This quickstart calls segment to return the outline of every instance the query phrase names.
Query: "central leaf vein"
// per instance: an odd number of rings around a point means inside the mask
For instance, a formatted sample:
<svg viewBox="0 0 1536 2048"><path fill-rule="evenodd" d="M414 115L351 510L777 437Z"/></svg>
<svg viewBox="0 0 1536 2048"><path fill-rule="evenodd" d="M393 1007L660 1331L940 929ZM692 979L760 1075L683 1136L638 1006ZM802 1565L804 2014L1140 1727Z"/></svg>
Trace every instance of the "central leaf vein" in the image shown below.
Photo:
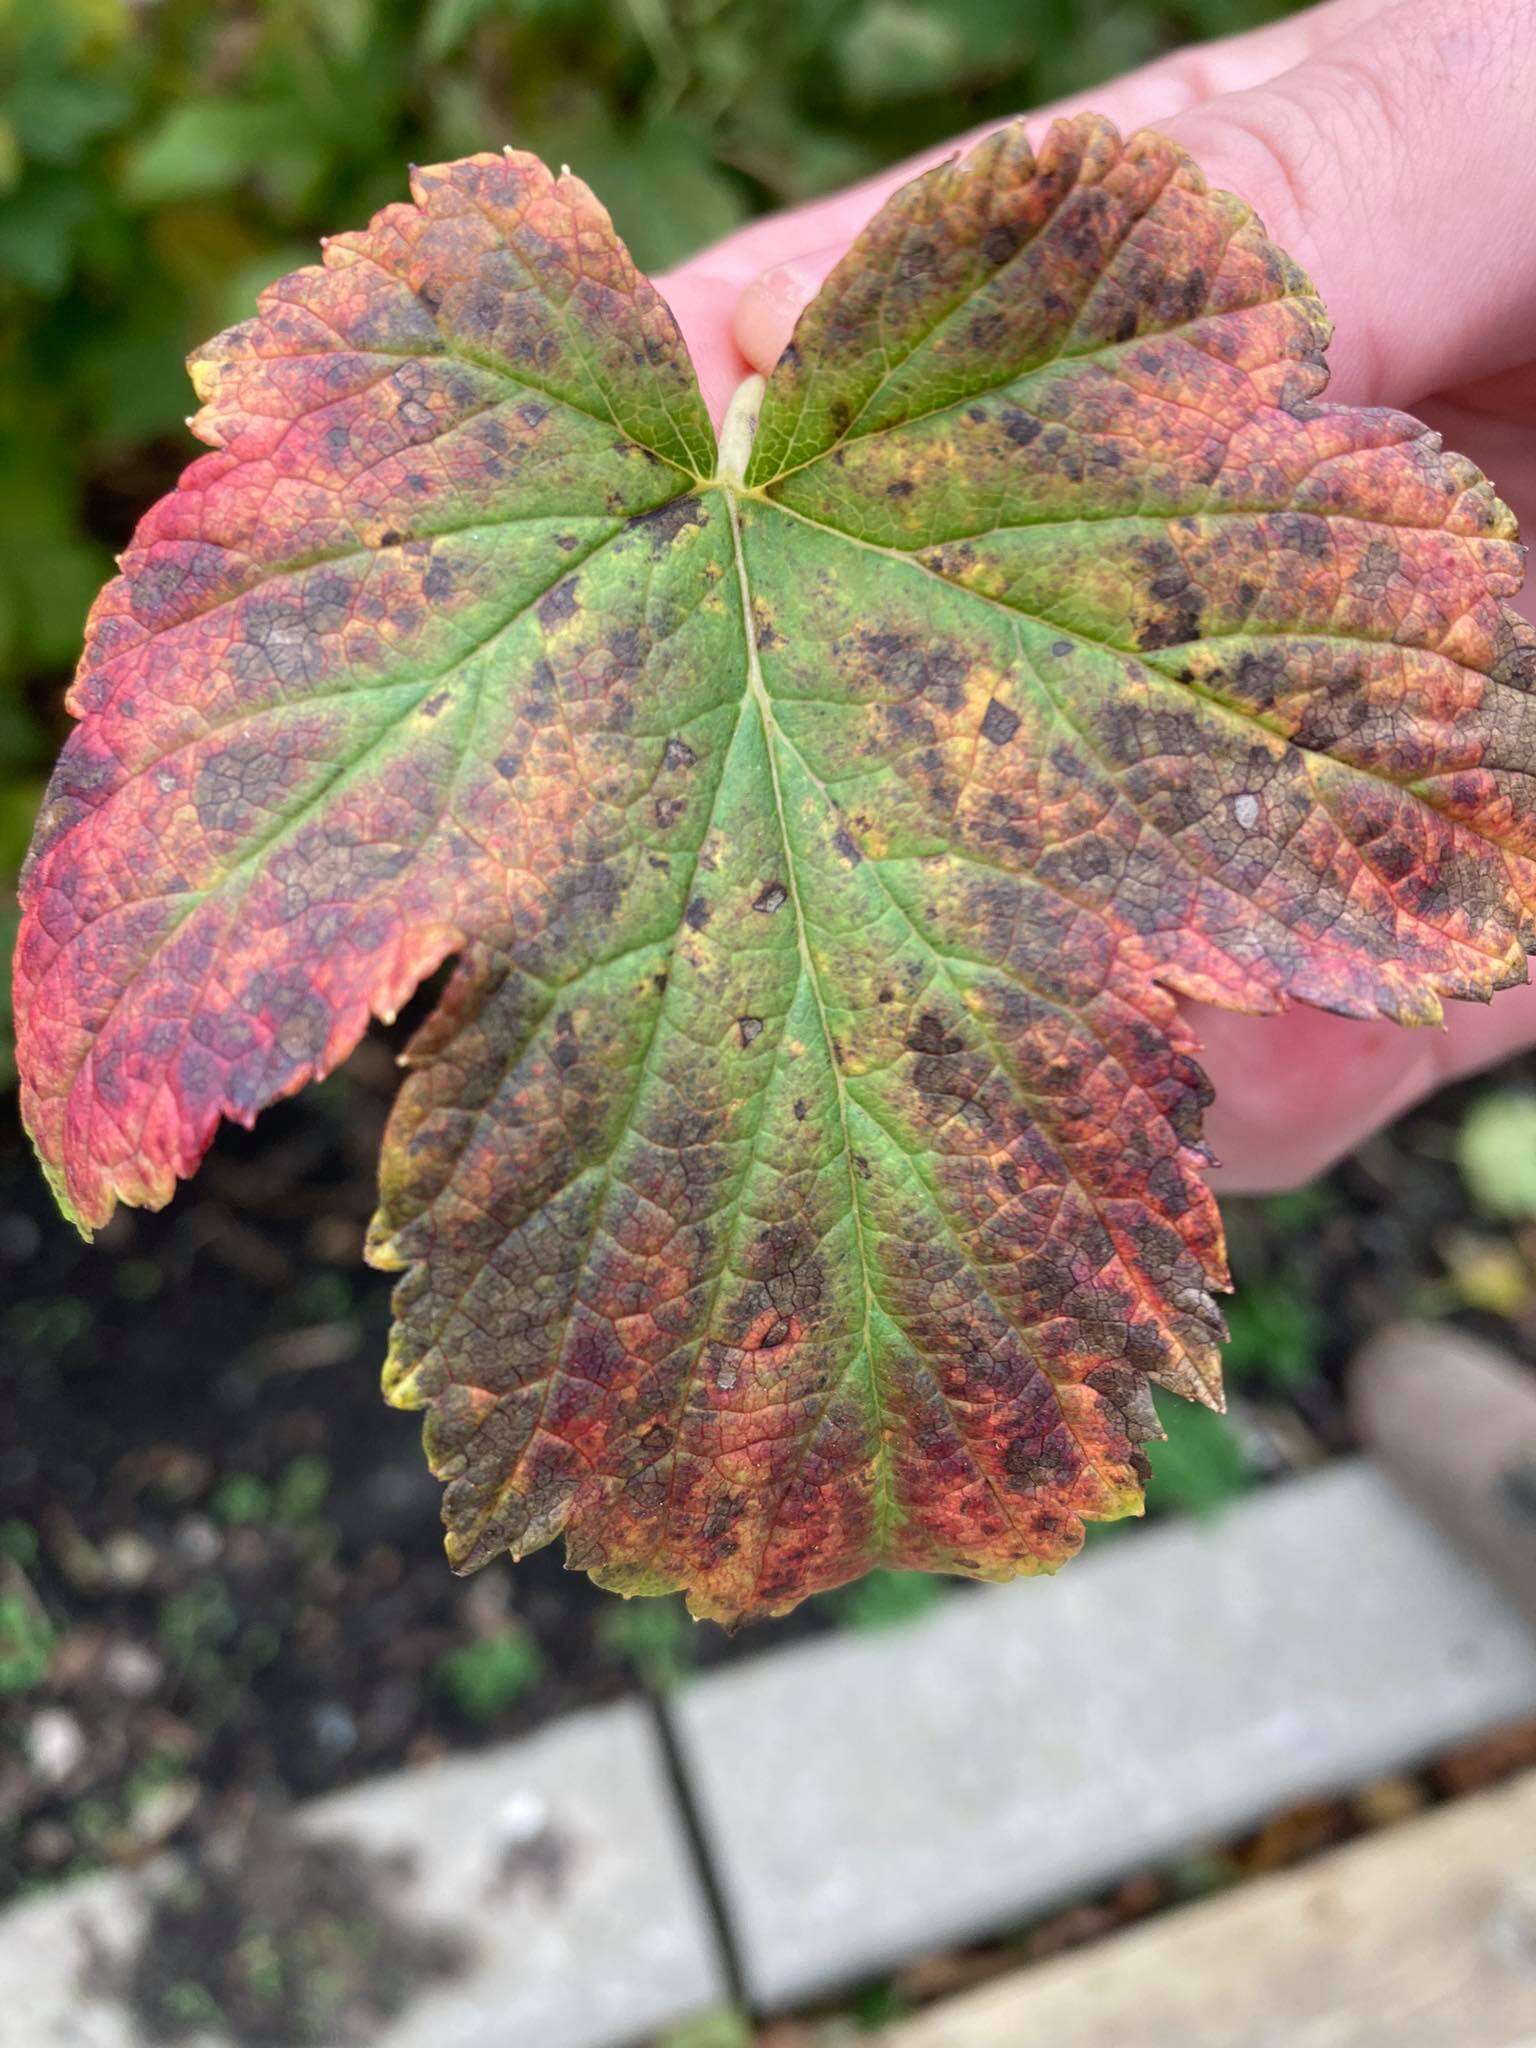
<svg viewBox="0 0 1536 2048"><path fill-rule="evenodd" d="M859 1346L842 1373L832 1376L817 1413L805 1432L801 1456L781 1490L765 1529L761 1553L765 1558L779 1514L796 1481L842 1381L862 1360L866 1371L875 1430L876 1526L882 1540L893 1512L883 1395L875 1365L872 1332L875 1299L865 1221L854 1161L846 1083L840 1067L820 979L809 942L795 853L785 809L778 757L779 736L772 701L764 681L735 490L728 487L722 493L726 502L743 613L747 658L746 699L750 699L761 722L799 954L801 978L812 994L836 1094L840 1142L848 1181L849 1207L862 1300L862 1324Z"/></svg>

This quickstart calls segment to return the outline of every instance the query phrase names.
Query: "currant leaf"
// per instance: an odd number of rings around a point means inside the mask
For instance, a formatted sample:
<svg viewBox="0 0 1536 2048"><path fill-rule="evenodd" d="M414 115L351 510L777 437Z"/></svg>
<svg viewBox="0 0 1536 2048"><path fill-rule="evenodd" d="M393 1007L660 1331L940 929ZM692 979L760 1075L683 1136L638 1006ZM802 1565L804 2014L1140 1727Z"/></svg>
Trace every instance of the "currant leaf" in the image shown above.
<svg viewBox="0 0 1536 2048"><path fill-rule="evenodd" d="M391 1120L370 1257L400 1271L387 1396L422 1409L456 1565L565 1538L570 1561L624 1593L687 1588L694 1611L726 1620L774 1612L880 1564L998 1577L1059 1565L1093 1520L1139 1511L1154 1384L1218 1405L1224 1251L1198 1133L1209 1093L1177 995L1259 1012L1294 1000L1417 1024L1520 979L1536 935L1536 640L1506 604L1522 577L1512 519L1479 473L1408 417L1324 400L1326 319L1304 276L1170 141L1087 117L1056 126L1037 158L1017 125L898 193L831 275L764 389L740 393L718 451L678 329L581 182L513 153L444 166L193 359L208 454L146 519L92 617L65 748L28 869L17 973L25 1115L64 1205L88 1229L121 1201L161 1204L215 1131L327 1070L450 954L459 960Z"/></svg>

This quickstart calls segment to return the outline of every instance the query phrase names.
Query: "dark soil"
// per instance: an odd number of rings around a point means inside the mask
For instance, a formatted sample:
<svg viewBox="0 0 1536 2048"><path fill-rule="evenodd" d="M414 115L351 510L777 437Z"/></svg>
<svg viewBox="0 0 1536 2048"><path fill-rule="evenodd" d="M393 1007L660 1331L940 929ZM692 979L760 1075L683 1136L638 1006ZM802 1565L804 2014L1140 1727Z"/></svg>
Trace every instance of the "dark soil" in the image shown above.
<svg viewBox="0 0 1536 2048"><path fill-rule="evenodd" d="M438 1489L421 1456L418 1419L384 1406L376 1381L387 1335L390 1281L360 1263L381 1127L397 1074L381 1035L329 1083L269 1112L253 1134L226 1127L198 1178L160 1215L124 1212L89 1246L61 1221L15 1122L13 1097L0 1098L0 1883L0 1901L24 1886L199 1834L232 1795L273 1790L295 1798L520 1729L574 1706L617 1696L740 1653L755 1641L689 1623L679 1601L620 1602L564 1569L558 1548L460 1580L443 1560ZM831 1623L816 1611L760 1642Z"/></svg>
<svg viewBox="0 0 1536 2048"><path fill-rule="evenodd" d="M0 1107L0 1897L83 1869L211 1840L247 1798L289 1800L524 1728L553 1714L833 1626L888 1624L935 1595L932 1582L876 1581L737 1639L687 1622L677 1601L621 1603L564 1570L556 1549L462 1582L443 1563L436 1488L420 1456L417 1422L382 1405L375 1377L385 1346L390 1283L360 1265L381 1124L396 1082L389 1045L379 1034L330 1083L268 1113L255 1133L226 1129L200 1175L162 1215L124 1213L89 1247L58 1220L5 1099ZM1536 1360L1536 1287L1509 1285L1509 1273L1536 1273L1536 1241L1507 1226L1475 1226L1453 1154L1466 1088L1407 1118L1313 1190L1272 1202L1228 1205L1240 1309L1233 1350L1235 1430L1218 1446L1244 1482L1348 1447L1341 1374L1359 1339L1395 1316L1453 1312ZM1152 1505L1198 1505L1232 1487L1210 1481L1211 1439L1157 1475ZM1496 1298L1464 1277L1491 1250L1506 1279ZM1536 1083L1536 1060L1501 1075L1501 1085Z"/></svg>
<svg viewBox="0 0 1536 2048"><path fill-rule="evenodd" d="M204 1839L157 1891L143 1942L131 1958L98 1957L89 1975L93 1986L127 2003L147 2041L170 2044L205 2036L214 2027L245 2048L366 2048L427 1982L457 1974L470 1959L463 1945L447 1930L423 1928L397 1914L389 1897L406 1872L406 1859L369 1852L343 1840L308 1840L272 1816L247 1810Z"/></svg>

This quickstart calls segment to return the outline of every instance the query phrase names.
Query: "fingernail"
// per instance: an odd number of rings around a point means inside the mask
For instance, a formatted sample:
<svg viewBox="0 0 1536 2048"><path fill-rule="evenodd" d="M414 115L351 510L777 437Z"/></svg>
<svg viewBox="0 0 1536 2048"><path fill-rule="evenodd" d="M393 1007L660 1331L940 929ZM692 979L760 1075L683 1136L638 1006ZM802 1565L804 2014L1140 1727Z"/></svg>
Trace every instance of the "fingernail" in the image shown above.
<svg viewBox="0 0 1536 2048"><path fill-rule="evenodd" d="M798 317L844 252L844 245L836 245L791 258L765 271L743 291L736 310L735 325L737 344L754 367L766 375L788 342Z"/></svg>

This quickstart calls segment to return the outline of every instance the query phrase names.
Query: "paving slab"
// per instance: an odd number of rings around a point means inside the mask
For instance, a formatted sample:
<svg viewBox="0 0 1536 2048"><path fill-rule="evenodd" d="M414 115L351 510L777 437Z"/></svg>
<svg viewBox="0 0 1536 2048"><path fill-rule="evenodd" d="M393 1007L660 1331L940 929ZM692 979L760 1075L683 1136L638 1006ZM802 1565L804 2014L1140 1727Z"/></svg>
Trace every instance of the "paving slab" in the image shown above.
<svg viewBox="0 0 1536 2048"><path fill-rule="evenodd" d="M1407 2048L1530 2048L1536 2041L1536 1773L1512 1784L1200 1905L1175 1912L1065 1958L1025 1970L886 2032L885 2048L1016 2048L1036 2042L1059 2048Z"/></svg>
<svg viewBox="0 0 1536 2048"><path fill-rule="evenodd" d="M1536 1627L1536 1371L1492 1346L1447 1326L1404 1324L1383 1331L1366 1345L1351 1370L1352 1405L1363 1441L1404 1492L1503 1586Z"/></svg>
<svg viewBox="0 0 1536 2048"><path fill-rule="evenodd" d="M304 1808L302 1826L386 1856L405 1851L406 1868L390 1891L392 1908L415 1924L449 1928L472 1947L466 1972L423 1991L376 2038L379 2048L621 2048L726 1999L714 1941L650 1717L641 1707L625 1704L575 1716L521 1742L374 1781ZM121 1954L143 1926L152 1873L137 1879L113 1876L47 1893L0 1916L0 2048L145 2048L120 2005L86 1987L91 1946Z"/></svg>
<svg viewBox="0 0 1536 2048"><path fill-rule="evenodd" d="M1351 1459L1253 1496L1218 1518L1138 1529L1114 1537L1055 1579L970 1591L902 1632L821 1640L707 1677L682 1694L676 1723L754 1997L780 2007L922 1951L1015 1922L1149 1862L1252 1823L1291 1800L1361 1782L1536 1709L1536 1640L1510 1603L1369 1464Z"/></svg>

